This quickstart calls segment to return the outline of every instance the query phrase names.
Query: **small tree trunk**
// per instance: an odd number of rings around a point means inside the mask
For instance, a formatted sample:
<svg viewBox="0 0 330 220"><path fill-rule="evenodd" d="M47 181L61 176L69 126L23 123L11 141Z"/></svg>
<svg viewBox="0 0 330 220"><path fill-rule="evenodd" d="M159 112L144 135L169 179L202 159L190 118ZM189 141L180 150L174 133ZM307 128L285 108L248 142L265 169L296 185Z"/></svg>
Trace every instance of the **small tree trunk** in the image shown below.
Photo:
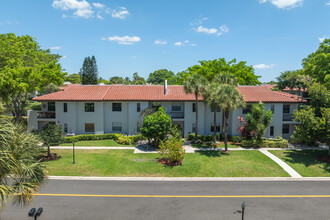
<svg viewBox="0 0 330 220"><path fill-rule="evenodd" d="M227 132L228 124L229 112L227 112L223 113L225 114L225 118L223 119L225 119L224 128L224 136L225 150L226 151L228 150L227 139Z"/></svg>
<svg viewBox="0 0 330 220"><path fill-rule="evenodd" d="M216 109L214 109L214 127L213 125L214 133L214 143L216 143Z"/></svg>
<svg viewBox="0 0 330 220"><path fill-rule="evenodd" d="M50 146L48 146L47 151L47 155L50 159L51 154L50 151Z"/></svg>
<svg viewBox="0 0 330 220"><path fill-rule="evenodd" d="M198 137L198 93L194 94L196 95L196 105L195 103L196 111L196 117L195 132L195 141L197 141Z"/></svg>
<svg viewBox="0 0 330 220"><path fill-rule="evenodd" d="M222 131L220 136L223 141L224 138L224 133L223 135L224 127L224 113L222 110Z"/></svg>

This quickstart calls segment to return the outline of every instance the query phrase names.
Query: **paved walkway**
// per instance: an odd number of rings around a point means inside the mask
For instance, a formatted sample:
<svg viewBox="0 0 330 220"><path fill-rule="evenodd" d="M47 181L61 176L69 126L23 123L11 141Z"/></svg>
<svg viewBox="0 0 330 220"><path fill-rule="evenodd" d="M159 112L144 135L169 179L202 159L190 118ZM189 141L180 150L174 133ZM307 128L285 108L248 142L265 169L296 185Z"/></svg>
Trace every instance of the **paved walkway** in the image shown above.
<svg viewBox="0 0 330 220"><path fill-rule="evenodd" d="M302 176L297 172L293 169L286 163L274 155L269 152L269 151L264 149L260 149L259 151L267 156L275 162L280 166L292 177L297 178L301 178Z"/></svg>

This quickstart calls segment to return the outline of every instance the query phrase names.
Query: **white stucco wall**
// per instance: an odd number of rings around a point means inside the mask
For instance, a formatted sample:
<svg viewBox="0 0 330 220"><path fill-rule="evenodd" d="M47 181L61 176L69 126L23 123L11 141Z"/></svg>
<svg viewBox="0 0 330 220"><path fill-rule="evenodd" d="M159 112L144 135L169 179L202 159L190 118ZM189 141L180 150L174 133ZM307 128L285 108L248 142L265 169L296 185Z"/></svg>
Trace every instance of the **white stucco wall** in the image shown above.
<svg viewBox="0 0 330 220"><path fill-rule="evenodd" d="M85 103L90 103L88 102L56 102L56 119L36 119L35 114L30 114L29 127L37 127L40 129L49 122L54 122L64 127L65 122L68 126L68 132L78 134L89 134L85 132L85 123L94 123L95 134L112 133L112 122L118 122L122 123L122 132L131 135L137 134L137 124L140 114L137 110L137 103L140 103L141 111L149 106L149 101L139 102L134 101L130 102L118 102L120 101L112 102L108 101L106 102L90 102L94 103L94 112L85 112ZM275 109L273 119L270 126L274 126L274 136L271 137L281 136L288 138L293 134L295 121L283 121L283 103L264 103L266 110L270 110L272 104L274 104ZM213 112L211 112L211 108L200 101L198 106L199 116L199 120L198 133L204 135L212 135L211 128L211 124L213 124ZM186 136L190 133L192 133L192 126L195 122L196 117L196 113L192 111L193 103L195 102L182 102L181 101L184 113L184 118L176 119L172 120L176 122L184 122L184 136ZM238 116L246 117L243 114L242 109L237 109L230 113L229 122L228 135L239 135L238 128ZM172 111L172 102L161 102L161 105L169 115ZM112 111L112 103L122 103L122 112L116 112ZM282 131L282 124L290 124L290 133L283 136ZM220 128L222 133L222 111L217 112L217 123L220 123ZM290 115L298 108L298 104L294 103L290 105ZM42 111L48 112L47 102L42 102ZM270 137L270 127L267 127L264 137ZM67 103L67 112L64 112L64 103ZM37 124L30 120L37 120Z"/></svg>

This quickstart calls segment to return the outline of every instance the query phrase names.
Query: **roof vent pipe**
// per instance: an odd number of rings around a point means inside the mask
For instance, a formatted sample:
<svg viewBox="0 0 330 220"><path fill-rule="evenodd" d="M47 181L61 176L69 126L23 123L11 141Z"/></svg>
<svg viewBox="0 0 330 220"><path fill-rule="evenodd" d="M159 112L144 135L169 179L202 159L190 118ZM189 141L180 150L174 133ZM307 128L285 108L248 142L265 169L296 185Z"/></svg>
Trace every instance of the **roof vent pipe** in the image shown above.
<svg viewBox="0 0 330 220"><path fill-rule="evenodd" d="M167 95L167 80L165 80L164 90L164 94Z"/></svg>

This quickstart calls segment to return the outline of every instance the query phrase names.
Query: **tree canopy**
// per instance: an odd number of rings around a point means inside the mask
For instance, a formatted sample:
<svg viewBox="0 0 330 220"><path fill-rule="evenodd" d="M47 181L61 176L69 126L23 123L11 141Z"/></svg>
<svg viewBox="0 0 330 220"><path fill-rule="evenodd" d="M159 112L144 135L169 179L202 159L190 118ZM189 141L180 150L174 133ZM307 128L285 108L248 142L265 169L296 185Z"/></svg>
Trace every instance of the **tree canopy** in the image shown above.
<svg viewBox="0 0 330 220"><path fill-rule="evenodd" d="M222 72L226 72L230 73L236 77L238 84L243 85L257 85L262 83L257 79L261 76L256 76L254 72L254 67L246 65L246 61L241 61L237 63L236 59L227 62L224 58L220 58L215 60L203 61L199 61L200 64L189 67L187 71L189 74L181 73L182 77L186 78L190 74L195 73L202 75L211 82L214 78Z"/></svg>
<svg viewBox="0 0 330 220"><path fill-rule="evenodd" d="M85 57L82 67L80 70L81 81L83 85L96 85L98 82L98 68L96 62L96 60L94 56L90 57Z"/></svg>
<svg viewBox="0 0 330 220"><path fill-rule="evenodd" d="M320 45L318 49L314 52L310 54L307 58L303 59L303 60L302 64L305 72L305 74L309 75L314 78L319 82L326 85L329 90L330 88L330 39L325 39Z"/></svg>
<svg viewBox="0 0 330 220"><path fill-rule="evenodd" d="M49 49L43 50L33 37L27 35L17 36L14 33L0 34L0 95L7 108L11 110L15 115L16 120L20 120L24 109L27 103L29 94L39 90L45 85L52 83L56 85L61 85L66 74L62 69L59 63L60 55L56 54L51 54Z"/></svg>
<svg viewBox="0 0 330 220"><path fill-rule="evenodd" d="M168 80L168 83L169 85L174 84L176 84L172 82L175 81L175 74L173 72L166 69L159 69L161 70L157 70L152 73L150 73L147 82L153 84L157 84L161 85L165 83L165 80Z"/></svg>
<svg viewBox="0 0 330 220"><path fill-rule="evenodd" d="M75 73L74 73L72 74L71 74L66 77L65 78L65 82L70 82L72 84L81 84L81 76L79 74Z"/></svg>

